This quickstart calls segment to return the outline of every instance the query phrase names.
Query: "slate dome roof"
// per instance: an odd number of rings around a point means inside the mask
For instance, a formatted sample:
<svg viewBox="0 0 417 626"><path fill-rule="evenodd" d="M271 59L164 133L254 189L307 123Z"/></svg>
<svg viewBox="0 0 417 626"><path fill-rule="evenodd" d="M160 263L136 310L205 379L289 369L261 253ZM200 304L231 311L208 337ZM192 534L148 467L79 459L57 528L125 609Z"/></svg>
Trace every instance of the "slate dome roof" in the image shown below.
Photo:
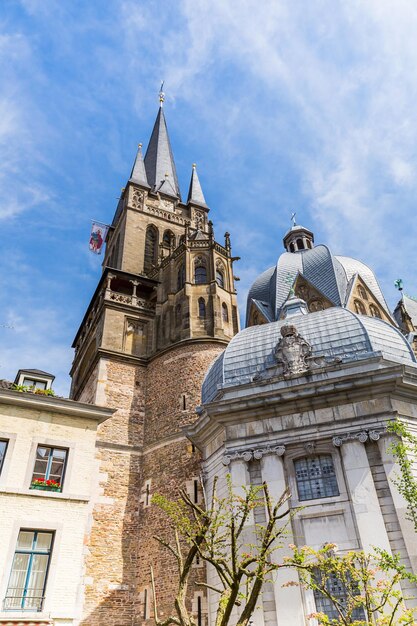
<svg viewBox="0 0 417 626"><path fill-rule="evenodd" d="M348 257L333 255L326 245L318 245L311 249L306 249L295 253L285 252L280 256L276 265L263 272L254 282L249 290L247 304L247 324L249 320L250 305L253 300L269 322L278 319L282 306L288 297L291 286L299 272L302 275L336 306L345 306L348 295L348 288L351 280L355 274L359 274L375 296L388 312L389 309L373 271L361 261Z"/></svg>
<svg viewBox="0 0 417 626"><path fill-rule="evenodd" d="M202 390L202 404L213 401L221 387L229 387L249 383L255 375L274 363L273 350L281 337L280 331L281 326L290 323L296 327L299 334L312 346L313 356L340 357L344 362L356 360L379 352L386 360L404 364L416 364L417 360L409 343L397 328L380 319L356 314L347 309L336 307L304 315L296 315L276 322L249 327L243 330L232 339L223 353L213 362L204 379Z"/></svg>

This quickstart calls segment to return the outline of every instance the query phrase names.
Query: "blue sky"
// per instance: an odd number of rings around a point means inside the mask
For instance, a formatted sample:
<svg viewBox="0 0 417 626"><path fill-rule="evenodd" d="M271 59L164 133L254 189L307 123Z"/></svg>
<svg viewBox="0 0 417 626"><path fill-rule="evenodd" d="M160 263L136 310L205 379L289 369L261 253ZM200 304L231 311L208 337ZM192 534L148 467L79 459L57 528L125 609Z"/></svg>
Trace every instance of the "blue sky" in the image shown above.
<svg viewBox="0 0 417 626"><path fill-rule="evenodd" d="M192 162L196 162L218 240L229 229L234 253L242 257L237 269L242 314L247 289L257 274L274 263L282 250L282 237L290 224L290 212L297 211L297 220L315 231L316 242L328 243L335 253L356 256L373 267L392 306L396 302L395 278L403 277L407 293L417 295L415 252L417 233L416 191L417 99L417 7L414 0L318 0L312 4L301 0L176 0L2 0L0 7L0 227L2 266L0 273L0 378L14 378L18 367L35 367L56 373L56 391L68 393L72 340L100 275L100 259L88 251L90 219L111 220L121 188L128 178L138 142L147 143L157 111L160 79L165 79L165 110L183 196L187 191Z"/></svg>

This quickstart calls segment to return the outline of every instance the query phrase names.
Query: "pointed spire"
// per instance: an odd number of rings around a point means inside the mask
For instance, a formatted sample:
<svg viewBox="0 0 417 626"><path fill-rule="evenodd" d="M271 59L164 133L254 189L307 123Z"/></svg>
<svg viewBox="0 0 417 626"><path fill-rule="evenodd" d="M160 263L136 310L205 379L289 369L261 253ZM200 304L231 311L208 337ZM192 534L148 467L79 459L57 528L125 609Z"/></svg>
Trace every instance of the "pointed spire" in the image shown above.
<svg viewBox="0 0 417 626"><path fill-rule="evenodd" d="M149 186L146 175L143 157L142 152L142 145L140 142L138 145L138 149L134 164L131 172L130 179L131 181L141 185Z"/></svg>
<svg viewBox="0 0 417 626"><path fill-rule="evenodd" d="M181 199L176 169L162 105L163 101L160 95L160 106L146 153L144 161L147 179L150 186L156 191L160 191L177 198Z"/></svg>
<svg viewBox="0 0 417 626"><path fill-rule="evenodd" d="M192 172L187 201L187 204L191 202L202 206L207 207L203 192L200 184L196 168L195 162L192 167Z"/></svg>

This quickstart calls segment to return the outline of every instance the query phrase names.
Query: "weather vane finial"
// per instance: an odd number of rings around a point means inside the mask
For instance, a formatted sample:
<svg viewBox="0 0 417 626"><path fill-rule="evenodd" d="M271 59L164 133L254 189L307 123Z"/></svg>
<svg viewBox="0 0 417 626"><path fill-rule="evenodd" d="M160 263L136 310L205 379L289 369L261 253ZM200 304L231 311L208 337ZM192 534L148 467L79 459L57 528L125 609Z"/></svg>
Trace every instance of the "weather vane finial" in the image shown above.
<svg viewBox="0 0 417 626"><path fill-rule="evenodd" d="M165 98L165 93L163 92L164 82L162 80L159 95L159 99L160 105L162 108Z"/></svg>
<svg viewBox="0 0 417 626"><path fill-rule="evenodd" d="M296 214L294 211L291 215L291 219L293 227L294 226L296 226L296 219L295 221Z"/></svg>

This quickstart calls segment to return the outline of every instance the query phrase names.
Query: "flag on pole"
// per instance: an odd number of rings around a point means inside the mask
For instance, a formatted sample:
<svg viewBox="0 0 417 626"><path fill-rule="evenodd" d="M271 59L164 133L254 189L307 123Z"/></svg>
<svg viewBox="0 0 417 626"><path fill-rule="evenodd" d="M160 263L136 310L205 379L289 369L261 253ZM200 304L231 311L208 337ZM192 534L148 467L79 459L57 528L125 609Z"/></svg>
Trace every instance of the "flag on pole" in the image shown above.
<svg viewBox="0 0 417 626"><path fill-rule="evenodd" d="M89 247L92 252L96 254L101 254L102 247L106 238L109 226L105 224L99 222L93 221L92 226L89 244Z"/></svg>

